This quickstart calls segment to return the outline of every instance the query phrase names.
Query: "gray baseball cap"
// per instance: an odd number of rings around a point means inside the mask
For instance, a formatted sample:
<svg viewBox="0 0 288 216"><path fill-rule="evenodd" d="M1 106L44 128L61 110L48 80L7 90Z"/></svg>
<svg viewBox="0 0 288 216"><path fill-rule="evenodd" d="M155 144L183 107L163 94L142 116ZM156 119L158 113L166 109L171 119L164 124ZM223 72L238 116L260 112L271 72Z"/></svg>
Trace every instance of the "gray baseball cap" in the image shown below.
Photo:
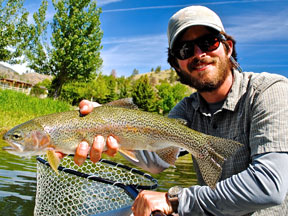
<svg viewBox="0 0 288 216"><path fill-rule="evenodd" d="M218 15L215 12L208 8L203 6L191 6L184 8L175 13L170 19L168 25L168 31L167 31L169 47L171 49L175 40L179 34L180 32L189 27L197 25L201 25L213 28L220 32L221 31L225 32L222 22Z"/></svg>

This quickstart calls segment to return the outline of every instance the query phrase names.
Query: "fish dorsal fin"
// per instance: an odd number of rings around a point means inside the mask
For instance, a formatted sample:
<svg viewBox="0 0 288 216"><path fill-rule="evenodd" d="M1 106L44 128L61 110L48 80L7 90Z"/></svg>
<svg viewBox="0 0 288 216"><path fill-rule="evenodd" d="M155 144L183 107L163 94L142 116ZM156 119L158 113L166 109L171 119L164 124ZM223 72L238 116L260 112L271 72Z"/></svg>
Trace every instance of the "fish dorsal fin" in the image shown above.
<svg viewBox="0 0 288 216"><path fill-rule="evenodd" d="M185 119L177 118L176 120L181 124L185 126L189 125L188 124L188 123Z"/></svg>
<svg viewBox="0 0 288 216"><path fill-rule="evenodd" d="M135 103L134 105L133 98L123 98L125 99L121 99L110 102L105 104L105 106L109 106L120 107L130 109L138 109L138 107Z"/></svg>

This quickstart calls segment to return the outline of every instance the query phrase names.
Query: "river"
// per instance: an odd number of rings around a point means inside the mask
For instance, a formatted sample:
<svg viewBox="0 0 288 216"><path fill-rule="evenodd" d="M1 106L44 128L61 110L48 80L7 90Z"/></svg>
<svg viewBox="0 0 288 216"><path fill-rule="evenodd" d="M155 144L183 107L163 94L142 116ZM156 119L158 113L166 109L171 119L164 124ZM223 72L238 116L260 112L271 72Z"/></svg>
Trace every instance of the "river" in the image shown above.
<svg viewBox="0 0 288 216"><path fill-rule="evenodd" d="M0 138L0 215L11 216L26 216L33 215L34 205L35 205L36 185L36 157L28 158L22 158L9 154L1 149L6 145ZM180 185L184 187L188 187L196 184L196 176L193 170L191 156L187 155L177 160L175 168L170 168L159 174L152 176L158 180L158 185L157 191L167 191L172 185ZM119 155L113 158L105 158L107 159L130 166L132 165Z"/></svg>

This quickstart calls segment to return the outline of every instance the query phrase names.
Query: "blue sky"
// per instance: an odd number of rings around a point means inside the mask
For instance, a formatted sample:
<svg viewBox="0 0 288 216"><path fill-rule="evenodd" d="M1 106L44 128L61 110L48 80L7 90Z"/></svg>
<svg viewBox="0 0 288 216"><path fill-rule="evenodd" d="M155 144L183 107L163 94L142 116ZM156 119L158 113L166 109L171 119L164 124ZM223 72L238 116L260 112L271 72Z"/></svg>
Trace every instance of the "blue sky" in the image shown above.
<svg viewBox="0 0 288 216"><path fill-rule="evenodd" d="M237 40L236 48L238 55L238 60L244 71L264 72L263 71L282 74L288 78L288 0L212 0L214 1L186 0L98 0L98 6L102 8L103 12L100 17L101 21L101 27L104 34L102 41L103 48L100 55L103 59L103 68L101 69L104 74L110 74L112 69L116 70L118 76L130 76L134 68L138 69L140 73L145 73L158 66L165 70L171 67L166 62L167 54L167 38L166 33L168 20L175 12L184 7L192 5L204 5L215 11L221 18L227 33L233 36ZM31 12L37 10L41 1L30 0L26 0L25 7ZM53 8L50 2L48 19L52 19L53 15Z"/></svg>

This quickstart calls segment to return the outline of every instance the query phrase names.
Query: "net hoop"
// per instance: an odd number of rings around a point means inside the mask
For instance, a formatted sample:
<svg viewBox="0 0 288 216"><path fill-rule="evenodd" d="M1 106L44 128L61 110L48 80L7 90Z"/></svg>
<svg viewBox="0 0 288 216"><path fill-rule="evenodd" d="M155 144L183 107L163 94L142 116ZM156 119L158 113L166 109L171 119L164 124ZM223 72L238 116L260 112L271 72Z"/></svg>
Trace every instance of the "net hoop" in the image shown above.
<svg viewBox="0 0 288 216"><path fill-rule="evenodd" d="M131 184L128 186L131 186L137 189L144 190L153 190L157 188L158 186L158 181L151 176L137 169L129 167L123 164L118 163L104 159L100 159L99 162L121 168L133 173L144 176L146 178L152 182L154 182L154 184L150 186L144 185L139 185ZM122 187L123 184L119 182L106 179L95 176L91 174L88 174L71 169L60 166L59 165L58 170L61 171L83 178L87 178L90 180L101 182L107 184L118 186ZM48 161L38 156L36 159L41 163L47 165L45 166L51 167ZM67 155L70 156L75 156L73 155Z"/></svg>

